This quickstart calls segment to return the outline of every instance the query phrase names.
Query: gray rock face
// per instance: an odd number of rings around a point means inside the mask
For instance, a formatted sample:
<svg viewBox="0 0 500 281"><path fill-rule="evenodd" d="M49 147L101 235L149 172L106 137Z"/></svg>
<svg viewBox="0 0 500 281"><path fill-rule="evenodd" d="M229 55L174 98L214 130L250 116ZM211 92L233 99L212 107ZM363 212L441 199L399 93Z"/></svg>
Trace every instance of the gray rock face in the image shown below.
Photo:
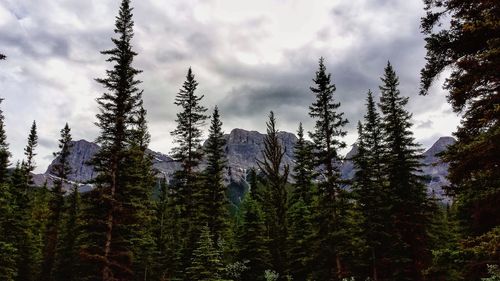
<svg viewBox="0 0 500 281"><path fill-rule="evenodd" d="M229 135L225 135L226 139L226 144L225 149L228 166L228 178L232 181L236 181L236 182L244 180L248 170L252 168L257 168L257 161L263 159L262 151L264 148L264 140L265 134L262 134L256 131L248 131L241 129L233 129ZM283 165L289 164L292 168L294 158L293 149L298 138L294 134L286 132L279 132L278 137L282 144L286 154L283 157Z"/></svg>
<svg viewBox="0 0 500 281"><path fill-rule="evenodd" d="M227 183L233 182L238 183L245 182L246 176L249 169L257 167L257 161L263 158L262 153L265 135L256 131L249 131L242 129L233 129L230 133L225 135L226 145L224 149L226 153L228 168L225 177ZM448 166L446 163L442 163L436 155L445 150L448 145L452 144L455 140L450 137L442 137L428 150L423 154L424 158L422 162L424 164L423 171L425 175L430 175L429 192L435 194L438 198L447 199L441 187L448 183L446 179ZM97 144L84 140L74 141L69 161L73 170L69 178L72 182L84 183L96 177L93 167L87 164L99 149ZM146 152L153 157L153 166L158 172L158 177L165 177L169 179L180 168L180 164L167 155L149 150ZM278 136L285 150L285 154L283 158L283 165L288 164L292 170L294 164L294 157L293 150L298 138L292 133L280 131ZM354 144L351 151L346 155L346 159L340 167L341 175L347 179L351 179L355 171L351 158L357 154L357 148ZM56 158L44 174L35 175L35 183L42 185L46 180L49 186L53 181L53 166ZM203 169L206 165L202 163L200 168Z"/></svg>
<svg viewBox="0 0 500 281"><path fill-rule="evenodd" d="M264 147L264 135L256 131L248 131L241 129L233 129L231 133L225 135L226 141L225 151L227 156L228 170L226 177L226 181L242 181L245 177L247 170L253 167L257 167L257 159L262 159L262 154L261 152ZM69 177L69 181L84 183L94 178L96 174L92 166L87 164L99 149L97 144L83 140L74 141L71 149L70 164L72 168L72 172ZM175 171L180 170L180 164L167 155L150 150L146 152L153 157L153 166L158 172L158 177L164 177L171 178ZM283 160L284 163L293 165L293 148L297 140L294 134L286 132L279 132L279 137L285 149L285 154ZM55 159L44 174L39 175L35 175L37 184L43 184L46 179L50 186L54 175L54 164L58 160ZM205 165L203 162L200 167L203 169Z"/></svg>
<svg viewBox="0 0 500 281"><path fill-rule="evenodd" d="M443 186L450 184L446 177L448 174L448 170L449 166L448 163L442 162L438 155L440 153L446 150L448 146L453 144L457 141L451 137L441 137L426 151L423 154L424 157L422 161L424 167L422 168L423 174L429 176L428 188L429 192L438 198L442 199L445 201L449 201L449 198L444 194Z"/></svg>
<svg viewBox="0 0 500 281"><path fill-rule="evenodd" d="M85 182L96 177L95 172L92 166L88 164L88 163L100 148L97 144L84 140L72 141L72 146L70 150L69 163L72 168L72 172L68 177L69 180L75 182ZM56 158L49 166L44 174L54 176L54 165L59 160Z"/></svg>

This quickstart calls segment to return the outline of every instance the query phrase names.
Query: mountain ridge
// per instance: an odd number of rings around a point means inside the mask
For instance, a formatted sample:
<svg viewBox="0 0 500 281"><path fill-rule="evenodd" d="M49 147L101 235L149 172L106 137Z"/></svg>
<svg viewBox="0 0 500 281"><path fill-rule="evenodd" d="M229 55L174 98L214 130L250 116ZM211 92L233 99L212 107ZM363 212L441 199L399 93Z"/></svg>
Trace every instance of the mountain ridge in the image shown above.
<svg viewBox="0 0 500 281"><path fill-rule="evenodd" d="M257 131L234 128L229 134L225 134L226 144L224 148L226 155L228 169L225 174L225 184L237 183L244 184L248 170L257 166L257 161L262 159L262 150L264 146L264 134ZM436 195L440 200L448 201L447 197L444 193L442 187L449 183L446 179L448 166L446 163L442 163L436 155L445 150L447 146L456 141L451 137L441 137L428 149L423 154L424 174L429 176L430 180L428 184L429 193ZM84 184L96 176L92 166L88 162L99 149L98 144L82 139L73 142L70 157L70 164L72 171L68 179L72 182L79 183L88 190L89 186ZM152 156L153 166L158 172L158 177L171 179L175 171L180 169L180 164L168 155L148 149L147 153ZM283 164L294 166L293 148L297 140L296 134L280 130L278 137L281 141L285 150ZM348 179L352 178L354 174L354 165L351 158L356 154L357 148L354 144L340 167L342 177ZM52 170L56 159L54 159L45 172L34 176L35 184L42 185L46 180L50 187L54 178ZM199 169L205 168L206 164L202 162Z"/></svg>

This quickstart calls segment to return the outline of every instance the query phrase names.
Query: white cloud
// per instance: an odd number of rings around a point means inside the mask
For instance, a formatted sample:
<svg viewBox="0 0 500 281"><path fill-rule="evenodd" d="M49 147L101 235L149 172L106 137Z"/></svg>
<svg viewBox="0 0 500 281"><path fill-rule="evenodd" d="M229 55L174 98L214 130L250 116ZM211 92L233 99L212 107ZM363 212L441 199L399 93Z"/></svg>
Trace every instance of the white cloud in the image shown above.
<svg viewBox="0 0 500 281"><path fill-rule="evenodd" d="M411 97L409 108L413 111L416 125L432 117L432 126L415 130L417 139L427 144L433 136L450 133L456 126L458 118L450 111L438 86L428 97L418 96L418 74L424 62L424 43L418 29L419 19L423 12L421 1L407 2L392 0L313 1L299 0L286 1L280 0L232 1L136 0L132 3L134 7L135 33L134 48L139 52L135 65L144 71L139 78L143 80L145 105L148 110L153 149L168 153L172 145L169 132L173 129L176 110L173 101L189 66L193 67L200 84L199 91L206 96L204 102L210 109L216 104L221 105L226 131L238 127L264 131L268 110L275 109L281 130L295 131L300 120L311 130L312 123L307 114L307 107L312 98L308 90L319 56L325 56L347 118L351 121L347 142L352 143L355 138L354 126L363 113L365 93L369 87L376 92L380 76L388 58L392 61L400 75L402 93ZM110 40L119 3L114 0L0 0L0 51L8 55L8 60L0 63L0 79L8 137L15 160L21 158L30 124L36 118L43 143L38 150L38 171L43 171L49 162L50 155L56 148L60 128L68 121L73 130L74 138L94 139L98 132L93 124L97 110L95 100L103 90L93 79L104 75L107 65L99 51L112 47Z"/></svg>

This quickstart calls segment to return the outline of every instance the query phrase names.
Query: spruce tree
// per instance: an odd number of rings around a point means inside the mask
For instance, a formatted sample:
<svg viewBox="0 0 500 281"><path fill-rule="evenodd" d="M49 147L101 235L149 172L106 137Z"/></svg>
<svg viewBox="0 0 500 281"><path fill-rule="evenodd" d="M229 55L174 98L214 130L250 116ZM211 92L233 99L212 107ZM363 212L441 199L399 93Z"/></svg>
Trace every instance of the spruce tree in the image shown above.
<svg viewBox="0 0 500 281"><path fill-rule="evenodd" d="M315 176L313 159L312 148L311 144L307 142L304 138L304 131L301 123L300 122L297 134L298 139L294 147L294 151L295 165L293 169L293 178L295 181L294 187L292 195L292 201L297 201L301 199L307 204L311 204L312 200L312 184L314 176Z"/></svg>
<svg viewBox="0 0 500 281"><path fill-rule="evenodd" d="M190 266L186 269L186 273L188 280L211 281L223 281L222 276L223 278L224 268L222 263L221 252L214 244L213 238L207 225L200 228L200 236L196 243L196 247L193 252Z"/></svg>
<svg viewBox="0 0 500 281"><path fill-rule="evenodd" d="M8 175L9 159L11 155L9 151L9 150L5 128L4 117L3 112L0 108L0 184L6 184L8 181ZM0 105L4 99L0 98Z"/></svg>
<svg viewBox="0 0 500 281"><path fill-rule="evenodd" d="M142 71L135 69L132 65L134 57L138 54L132 50L131 41L134 35L133 30L132 8L129 0L122 0L115 24L115 31L116 37L111 39L115 47L100 53L108 56L107 61L113 63L113 67L106 71L107 77L95 80L107 90L97 100L99 107L96 124L101 130L96 142L102 147L92 160L93 164L98 175L94 181L95 187L86 197L86 206L83 211L86 224L84 234L81 238L82 242L82 278L89 280L132 280L134 275L134 250L131 246L137 237L134 231L139 223L141 207L134 204L143 194L143 186L136 186L136 178L131 179L130 171L141 170L140 162L126 163L135 156L135 143L142 102L142 91L137 87L141 82L135 77Z"/></svg>
<svg viewBox="0 0 500 281"><path fill-rule="evenodd" d="M61 232L56 254L56 259L54 263L54 280L61 281L70 281L77 280L78 276L79 249L78 240L82 230L81 213L81 202L80 193L78 189L78 185L74 184L70 193L66 198L63 220L61 226Z"/></svg>
<svg viewBox="0 0 500 281"><path fill-rule="evenodd" d="M432 206L427 197L424 178L421 174L421 151L411 132L411 114L405 110L408 98L402 97L398 88L399 80L391 64L389 62L384 70L384 74L380 88L381 96L379 105L382 112L382 128L384 137L385 149L383 156L384 162L384 172L387 176L388 191L391 195L390 199L391 205L390 214L392 231L395 236L391 249L392 277L401 280L423 280L422 272L429 262L429 254L427 229L431 214Z"/></svg>
<svg viewBox="0 0 500 281"><path fill-rule="evenodd" d="M146 153L150 141L150 137L147 126L146 115L146 111L141 104L134 122L136 123L132 128L132 135L128 145L129 147L125 159L126 167L124 167L124 186L126 187L121 194L123 205L127 207L131 218L131 223L123 227L123 232L127 234L128 238L134 245L131 247L134 258L133 263L133 270L136 274L136 279L148 279L151 274L152 270L151 266L153 257L154 245L152 234L153 207L152 196L153 189L155 185L155 174L152 168L152 157Z"/></svg>
<svg viewBox="0 0 500 281"><path fill-rule="evenodd" d="M460 113L462 120L454 135L457 140L454 144L449 146L443 157L449 164L448 177L450 184L446 190L448 194L455 197L460 225L464 232L463 251L471 253L462 269L465 276L474 276L476 280L487 273L486 263L499 257L491 252L477 252L465 241L469 239L478 240L489 237L497 241L500 237L493 235L500 231L500 188L500 156L500 131L499 90L500 83L498 72L500 65L500 26L496 23L500 21L500 5L498 1L479 0L475 1L453 0L433 1L425 0L426 15L422 20L422 31L426 36L427 62L421 73L421 94L427 94L432 84L440 74L449 69L451 73L442 87L447 91L447 98L456 113Z"/></svg>
<svg viewBox="0 0 500 281"><path fill-rule="evenodd" d="M270 251L272 255L272 263L274 270L278 272L281 276L285 276L288 268L288 261L286 256L287 250L287 216L288 198L287 185L289 170L289 166L282 161L285 152L278 137L278 130L276 127L276 119L272 110L269 115L269 121L266 123L267 127L267 133L264 140L263 160L258 160L257 163L264 176L267 197L263 206L266 217L270 242Z"/></svg>
<svg viewBox="0 0 500 281"><path fill-rule="evenodd" d="M343 258L349 252L348 217L349 204L348 193L342 186L343 182L340 177L338 166L341 160L338 150L345 147L345 143L341 139L346 133L343 128L348 121L343 117L343 113L338 111L341 104L335 101L334 93L336 89L335 85L331 82L331 74L327 74L324 59L320 57L319 68L313 81L315 85L309 88L316 99L309 108L309 115L316 120L314 131L310 133L314 148L314 154L315 168L320 171L318 187L318 200L316 208L315 220L317 247L315 261L317 278L323 280L340 280L344 275L346 270Z"/></svg>
<svg viewBox="0 0 500 281"><path fill-rule="evenodd" d="M364 124L358 123L358 139L357 144L358 152L354 159L355 166L356 170L353 187L357 196L358 206L359 210L362 215L362 221L360 225L363 238L368 249L365 258L370 261L368 266L371 278L375 281L381 279L391 278L384 271L391 267L386 254L387 249L390 248L390 236L388 226L389 207L391 206L390 195L385 184L385 176L383 170L383 164L382 157L384 152L382 131L380 116L377 110L371 91L369 91L367 97L367 111L364 117Z"/></svg>
<svg viewBox="0 0 500 281"><path fill-rule="evenodd" d="M313 159L311 146L304 138L304 130L300 122L297 136L299 136L294 148L295 163L293 177L295 181L289 202L288 213L289 230L288 231L288 253L290 274L294 280L306 280L308 276L312 271L311 266L311 250L312 236L311 209L313 197L313 186L312 182L314 175Z"/></svg>
<svg viewBox="0 0 500 281"><path fill-rule="evenodd" d="M236 232L236 237L235 242L237 251L236 256L238 261L249 261L245 264L249 269L242 273L242 281L257 281L264 280L263 272L270 267L270 253L268 247L268 239L266 235L267 232L266 227L265 216L259 203L252 194L253 191L246 194L240 206L238 213L238 222Z"/></svg>
<svg viewBox="0 0 500 281"><path fill-rule="evenodd" d="M24 153L26 158L22 166L26 176L26 180L25 191L26 193L28 187L33 184L32 174L36 166L35 165L34 157L36 156L35 149L38 143L37 129L35 120L33 121L28 138L28 142L26 148L24 149Z"/></svg>
<svg viewBox="0 0 500 281"><path fill-rule="evenodd" d="M155 280L170 280L175 272L177 259L175 251L178 237L178 225L175 220L175 207L173 203L170 194L171 191L167 183L167 178L161 179L158 197L154 202L153 235L155 245L154 266L153 270L155 276Z"/></svg>
<svg viewBox="0 0 500 281"><path fill-rule="evenodd" d="M69 174L71 173L71 169L69 161L72 143L71 132L67 122L65 126L61 131L61 138L59 141L59 147L60 151L54 154L57 160L56 164L54 166L55 174L56 178L50 195L49 207L50 213L45 231L45 238L43 250L43 257L41 273L39 279L48 281L52 280L52 275L57 246L59 242L61 219L62 212L64 207L64 193L63 186L66 182Z"/></svg>
<svg viewBox="0 0 500 281"><path fill-rule="evenodd" d="M17 269L16 276L16 281L28 281L35 280L37 274L39 257L38 243L41 239L39 227L43 225L44 221L37 218L37 214L43 213L46 208L44 200L38 195L43 195L36 190L29 188L32 183L32 173L35 168L35 163L34 158L36 155L35 150L38 139L36 129L36 123L33 121L28 138L28 143L25 149L25 153L26 159L16 165L11 178L12 182L11 190L14 199L13 203L12 232L14 236L11 241L15 241L17 251L16 262Z"/></svg>
<svg viewBox="0 0 500 281"><path fill-rule="evenodd" d="M204 204L205 210L201 210L205 218L199 222L207 224L213 237L215 242L218 243L220 239L227 238L229 223L229 214L228 212L229 202L226 196L226 187L223 182L224 178L224 171L226 164L224 148L226 142L224 136L222 129L222 124L217 106L216 106L212 115L208 138L205 145L205 153L207 162L207 166L205 170L205 184L199 189L206 190L205 195L201 197L200 204Z"/></svg>
<svg viewBox="0 0 500 281"><path fill-rule="evenodd" d="M6 136L3 111L0 109L0 264L2 265L0 268L0 279L10 281L14 280L16 273L16 263L17 249L12 236L14 235L13 230L11 227L14 209L14 196L9 179L9 174L8 170L10 154L7 141L6 143ZM6 59L4 55L0 54L0 60ZM3 100L4 99L0 99L0 105Z"/></svg>
<svg viewBox="0 0 500 281"><path fill-rule="evenodd" d="M199 173L197 170L203 156L201 127L207 118L205 114L207 109L199 103L203 97L195 94L198 84L190 67L187 73L186 80L176 97L175 101L175 105L180 106L182 111L177 114L177 127L171 134L178 146L173 149L173 158L181 163L181 170L174 173L173 190L174 202L178 211L177 215L179 220L181 233L177 252L179 253L181 271L189 265L192 252L195 246L195 243L199 236L199 229L202 225L197 224L199 213L199 206L195 193L201 180Z"/></svg>

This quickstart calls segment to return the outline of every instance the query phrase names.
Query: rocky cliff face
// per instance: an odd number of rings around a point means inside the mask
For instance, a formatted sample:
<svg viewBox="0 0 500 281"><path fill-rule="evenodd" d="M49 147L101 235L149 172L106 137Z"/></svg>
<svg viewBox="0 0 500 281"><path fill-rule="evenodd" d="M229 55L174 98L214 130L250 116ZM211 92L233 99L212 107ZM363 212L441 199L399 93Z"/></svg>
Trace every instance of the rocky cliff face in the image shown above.
<svg viewBox="0 0 500 281"><path fill-rule="evenodd" d="M423 155L424 157L422 161L424 165L422 169L424 175L427 175L429 178L428 186L429 192L437 197L447 201L450 199L444 194L443 186L449 185L449 181L445 178L448 174L448 163L442 162L438 155L440 153L446 150L448 146L455 143L457 141L451 137L440 137Z"/></svg>
<svg viewBox="0 0 500 281"><path fill-rule="evenodd" d="M226 153L228 168L225 177L227 183L244 184L249 169L257 166L257 161L262 159L262 151L264 147L264 139L265 135L255 131L249 131L241 129L233 129L229 134L225 135L226 139L226 145L224 149ZM428 150L424 154L423 164L427 166L424 167L424 174L429 175L430 180L429 185L429 191L440 198L445 198L441 187L447 183L446 178L448 165L440 162L436 154L446 149L448 145L454 142L454 139L450 137L442 137ZM69 179L74 182L84 183L90 180L96 176L92 166L87 163L100 148L97 144L83 140L75 141L71 151L70 162L73 170ZM180 168L180 164L167 155L149 150L147 151L153 158L153 166L158 172L158 177L164 177L171 178L175 171ZM293 149L296 142L297 138L294 134L286 132L280 132L279 137L285 150L285 154L283 158L283 163L290 165L291 169L294 165L294 158ZM349 179L353 177L354 173L354 166L351 159L357 152L357 148L354 144L351 151L346 155L346 159L340 168L343 177ZM51 164L45 173L40 175L35 175L35 183L42 184L46 179L50 186L54 177L53 172L53 164ZM205 164L203 162L200 169L204 168Z"/></svg>
<svg viewBox="0 0 500 281"><path fill-rule="evenodd" d="M249 131L241 129L233 129L230 134L225 134L226 142L225 151L227 156L228 170L225 178L227 182L239 182L244 181L247 171L253 167L257 167L257 161L262 159L262 151L264 147L264 135L256 131ZM73 182L85 183L92 179L96 176L94 168L87 164L99 149L97 144L83 140L74 141L71 149L70 164L73 170L68 179ZM176 170L180 169L180 164L167 155L150 150L146 152L151 155L153 159L153 166L158 172L158 177L165 177L170 179ZM293 148L297 139L294 134L286 132L279 132L279 137L283 144L285 149L285 154L283 158L284 164L293 165ZM35 175L35 182L41 186L45 181L51 186L54 176L53 166L57 159L55 159L44 174ZM205 167L205 163L201 163L201 170Z"/></svg>

